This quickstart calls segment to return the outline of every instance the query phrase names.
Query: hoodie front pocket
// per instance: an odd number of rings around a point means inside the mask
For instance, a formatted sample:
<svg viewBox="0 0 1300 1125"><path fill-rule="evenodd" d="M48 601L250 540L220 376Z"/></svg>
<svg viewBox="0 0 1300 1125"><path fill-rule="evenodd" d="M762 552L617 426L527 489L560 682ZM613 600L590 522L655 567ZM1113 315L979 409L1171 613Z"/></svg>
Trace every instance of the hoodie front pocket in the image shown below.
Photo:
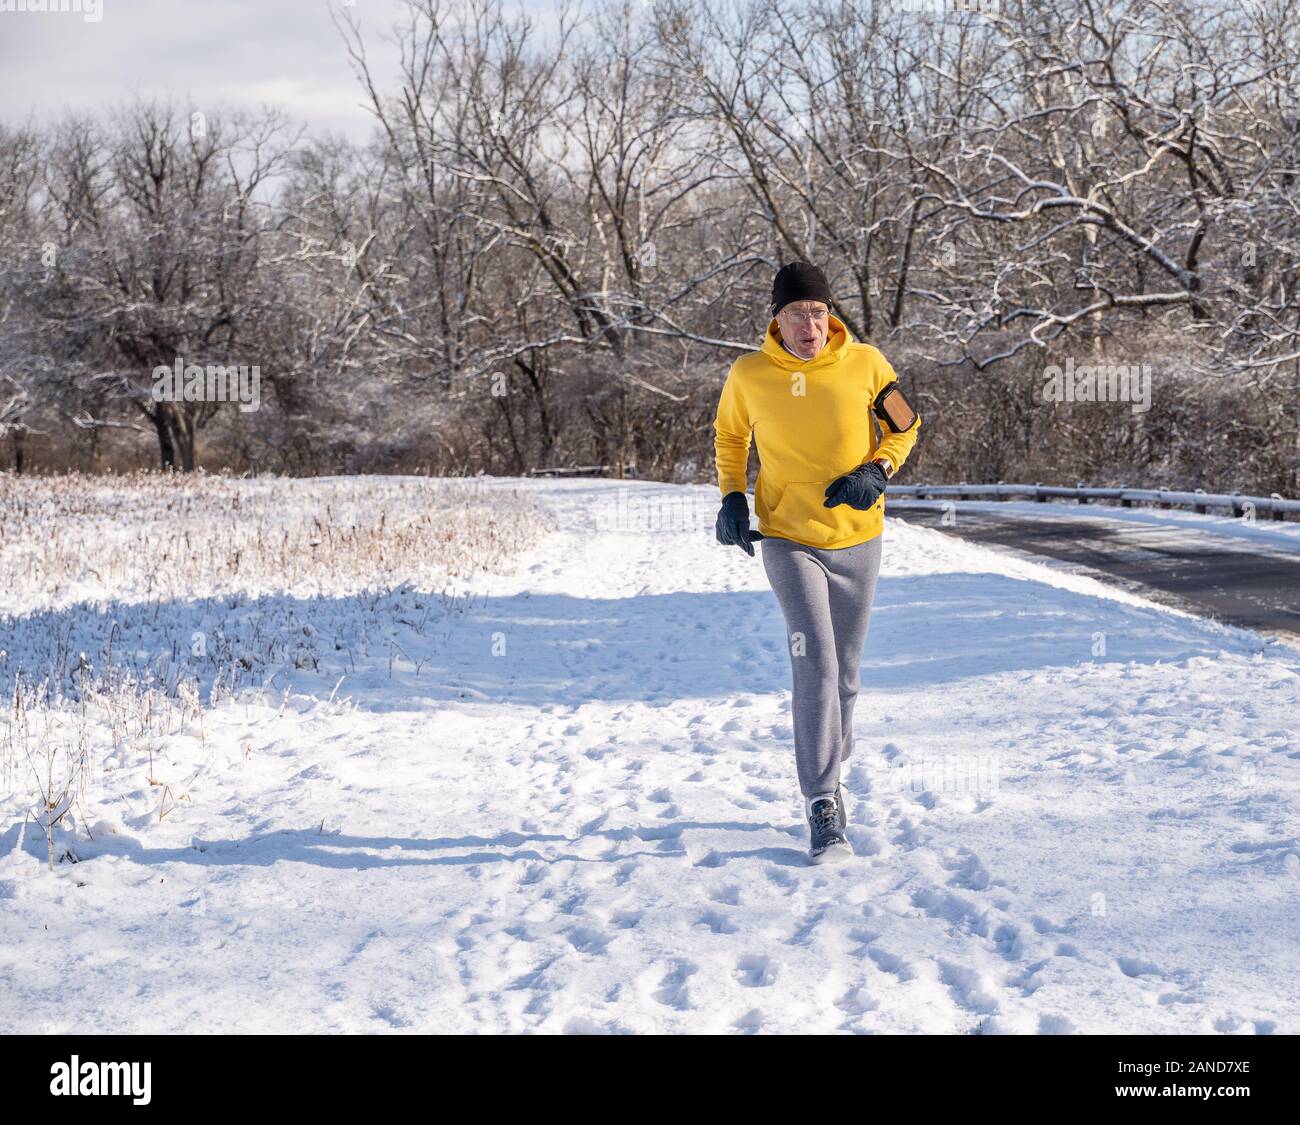
<svg viewBox="0 0 1300 1125"><path fill-rule="evenodd" d="M755 488L755 505L756 513L759 517L770 525L775 512L779 508L784 497L784 492L772 488L770 482L765 478L760 469Z"/></svg>
<svg viewBox="0 0 1300 1125"><path fill-rule="evenodd" d="M825 491L838 476L819 481L809 482L792 482L787 485L775 507L771 510L768 521L774 533L816 543L832 543L852 536L864 530L876 517L875 513L880 501L869 510L861 511L843 503L831 508L825 506Z"/></svg>

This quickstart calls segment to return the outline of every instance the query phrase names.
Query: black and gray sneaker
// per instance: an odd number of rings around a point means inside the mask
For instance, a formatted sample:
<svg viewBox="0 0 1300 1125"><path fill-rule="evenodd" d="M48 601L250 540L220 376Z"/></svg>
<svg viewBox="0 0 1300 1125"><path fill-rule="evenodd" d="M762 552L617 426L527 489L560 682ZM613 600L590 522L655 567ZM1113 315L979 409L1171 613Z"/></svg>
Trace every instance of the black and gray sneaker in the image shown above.
<svg viewBox="0 0 1300 1125"><path fill-rule="evenodd" d="M844 814L842 798L837 794L833 796L819 798L813 802L808 817L810 829L810 860L815 864L847 858L853 854L845 833Z"/></svg>

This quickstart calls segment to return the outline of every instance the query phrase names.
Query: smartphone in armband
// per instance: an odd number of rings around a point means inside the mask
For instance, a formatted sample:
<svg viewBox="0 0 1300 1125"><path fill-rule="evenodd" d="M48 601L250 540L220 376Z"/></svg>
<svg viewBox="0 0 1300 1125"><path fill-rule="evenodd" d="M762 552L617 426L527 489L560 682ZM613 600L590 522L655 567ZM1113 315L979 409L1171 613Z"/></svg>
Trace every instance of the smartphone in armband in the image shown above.
<svg viewBox="0 0 1300 1125"><path fill-rule="evenodd" d="M901 433L911 429L919 421L919 416L907 399L896 380L887 384L876 397L872 408L877 417L894 433Z"/></svg>

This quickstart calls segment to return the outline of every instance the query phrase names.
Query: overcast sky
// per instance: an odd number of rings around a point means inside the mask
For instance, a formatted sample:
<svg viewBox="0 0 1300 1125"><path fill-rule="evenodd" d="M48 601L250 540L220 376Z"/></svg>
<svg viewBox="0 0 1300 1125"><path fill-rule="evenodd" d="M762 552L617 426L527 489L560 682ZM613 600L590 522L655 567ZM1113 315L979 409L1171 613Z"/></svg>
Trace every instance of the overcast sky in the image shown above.
<svg viewBox="0 0 1300 1125"><path fill-rule="evenodd" d="M361 90L350 67L344 44L332 21L327 0L43 0L50 7L71 6L81 11L29 11L42 0L0 0L0 122L19 125L34 111L39 120L57 116L65 106L90 111L115 104L137 92L146 97L171 94L183 105L188 94L197 110L215 102L255 106L267 101L280 106L311 126L343 132L358 140L368 135L370 119L360 104ZM372 63L381 74L395 74L395 53L388 33L404 6L401 0L354 0L350 7L363 26ZM530 1L523 6L533 14L550 7ZM101 9L98 21L89 20L97 4ZM509 0L507 10L516 11L520 0Z"/></svg>

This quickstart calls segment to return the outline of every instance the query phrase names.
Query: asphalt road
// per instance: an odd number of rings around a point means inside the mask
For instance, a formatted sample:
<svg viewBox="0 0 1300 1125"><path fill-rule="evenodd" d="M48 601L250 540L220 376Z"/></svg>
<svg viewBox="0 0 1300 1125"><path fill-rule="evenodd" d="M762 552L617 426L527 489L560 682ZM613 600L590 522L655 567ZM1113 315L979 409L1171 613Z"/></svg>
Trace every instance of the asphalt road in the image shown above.
<svg viewBox="0 0 1300 1125"><path fill-rule="evenodd" d="M1300 555L1249 541L1178 526L1155 526L1097 515L1045 513L1033 516L954 504L955 524L942 527L943 505L899 499L889 502L889 515L967 539L1058 559L1098 572L1147 597L1235 625L1300 640Z"/></svg>

